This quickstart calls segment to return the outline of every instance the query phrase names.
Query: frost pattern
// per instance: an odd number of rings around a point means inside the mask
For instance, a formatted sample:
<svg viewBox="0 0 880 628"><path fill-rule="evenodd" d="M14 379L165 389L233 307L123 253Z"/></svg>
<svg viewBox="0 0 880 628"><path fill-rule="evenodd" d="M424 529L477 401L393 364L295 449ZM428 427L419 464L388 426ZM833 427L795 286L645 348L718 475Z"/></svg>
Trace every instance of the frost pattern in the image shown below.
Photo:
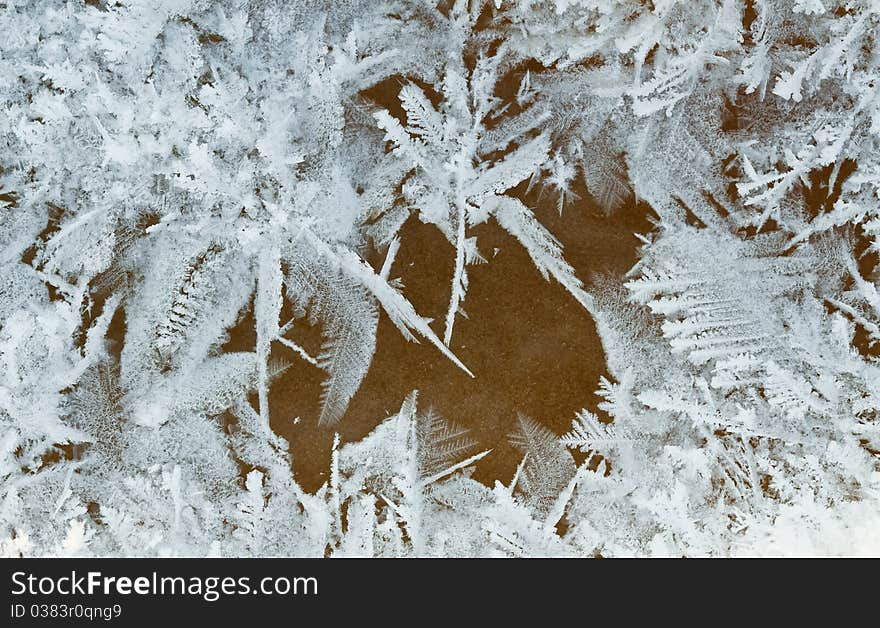
<svg viewBox="0 0 880 628"><path fill-rule="evenodd" d="M4 555L501 556L876 554L880 549L880 294L880 6L872 0L711 0L644 2L634 0L321 2L162 0L7 0L0 7L0 377L0 550ZM598 407L581 410L564 436L523 415L508 438L523 456L514 477L477 481L473 472L491 452L413 393L363 441L334 443L324 486L307 493L293 475L287 441L271 431L271 392L295 359L323 372L319 424L330 431L345 415L373 360L380 317L473 376L455 350L455 323L468 307L469 266L493 261L476 234L491 221L518 240L544 279L560 284L596 322L608 362ZM631 206L654 217L635 265L625 277L581 278L529 200L534 189L553 196L558 212L578 211L584 193L611 217ZM404 222L412 216L438 229L454 250L445 318L434 323L418 312L394 270ZM230 334L245 325L255 338L252 348L230 347ZM317 349L297 340L305 327L318 327L324 341Z"/></svg>

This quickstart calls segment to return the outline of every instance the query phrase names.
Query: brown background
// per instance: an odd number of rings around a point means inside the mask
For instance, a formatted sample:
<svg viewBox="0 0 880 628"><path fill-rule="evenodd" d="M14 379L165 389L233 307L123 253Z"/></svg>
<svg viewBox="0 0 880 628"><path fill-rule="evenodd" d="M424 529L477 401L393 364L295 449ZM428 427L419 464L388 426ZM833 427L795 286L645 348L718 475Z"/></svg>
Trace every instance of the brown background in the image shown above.
<svg viewBox="0 0 880 628"><path fill-rule="evenodd" d="M312 491L325 482L334 431L345 441L359 440L387 417L395 413L408 393L418 388L420 409L431 407L447 419L469 428L482 449L494 448L477 466L475 478L488 482L511 477L521 455L506 442L519 413L530 416L560 434L567 430L577 410L596 407L598 378L605 373L605 360L592 318L558 283L544 281L523 247L491 220L468 233L477 236L480 250L490 263L468 266L470 284L463 306L469 318L458 317L450 349L476 374L472 380L428 343L408 343L383 313L379 324L376 354L366 378L344 416L335 426L319 427L317 421L323 372L290 354L283 356L295 363L270 388L271 427L290 442L295 475L304 488ZM647 207L632 202L609 217L589 202L587 192L580 190L581 199L568 204L560 216L553 198L538 199L537 192L524 199L536 212L540 221L564 244L565 257L586 285L596 272L624 273L635 262L638 239L632 234L650 230ZM433 328L441 338L456 253L435 226L423 224L413 215L401 230L401 246L390 276L403 278L404 293L421 315L434 318ZM316 353L320 342L319 329L303 330L300 325L292 337ZM252 325L252 319L237 326L242 332ZM375 255L374 266L380 267L383 256ZM234 344L251 344L239 335Z"/></svg>

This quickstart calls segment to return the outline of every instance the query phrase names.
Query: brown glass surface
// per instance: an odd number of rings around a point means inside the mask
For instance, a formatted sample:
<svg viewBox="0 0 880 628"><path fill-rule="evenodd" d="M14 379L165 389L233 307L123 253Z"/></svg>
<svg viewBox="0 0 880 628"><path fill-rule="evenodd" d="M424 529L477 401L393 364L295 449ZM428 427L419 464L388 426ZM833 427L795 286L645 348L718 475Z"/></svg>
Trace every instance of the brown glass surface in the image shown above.
<svg viewBox="0 0 880 628"><path fill-rule="evenodd" d="M481 447L494 450L478 464L475 477L488 483L511 476L521 456L507 441L518 412L530 416L560 434L568 429L577 410L596 407L598 378L606 373L604 356L592 317L556 282L544 280L521 245L492 220L471 230L489 263L468 266L470 285L463 306L469 318L457 317L451 348L476 376L472 380L427 343L407 342L383 313L379 322L377 348L370 370L344 416L335 426L317 426L323 372L290 354L283 356L294 363L270 388L271 427L289 441L297 480L312 491L325 482L334 431L346 442L362 438L382 420L395 413L410 390L418 389L420 408L432 407L445 418L468 428ZM632 234L648 232L647 207L633 203L609 217L588 202L582 189L582 199L567 205L560 217L553 199L524 198L536 211L540 220L563 243L565 256L586 285L596 272L624 273L635 262L638 239ZM432 326L441 338L453 271L454 249L437 228L411 217L401 231L401 246L390 276L403 279L403 292L420 314L434 319ZM313 351L320 345L319 330L299 328L292 336ZM373 264L378 267L382 258L377 254Z"/></svg>

